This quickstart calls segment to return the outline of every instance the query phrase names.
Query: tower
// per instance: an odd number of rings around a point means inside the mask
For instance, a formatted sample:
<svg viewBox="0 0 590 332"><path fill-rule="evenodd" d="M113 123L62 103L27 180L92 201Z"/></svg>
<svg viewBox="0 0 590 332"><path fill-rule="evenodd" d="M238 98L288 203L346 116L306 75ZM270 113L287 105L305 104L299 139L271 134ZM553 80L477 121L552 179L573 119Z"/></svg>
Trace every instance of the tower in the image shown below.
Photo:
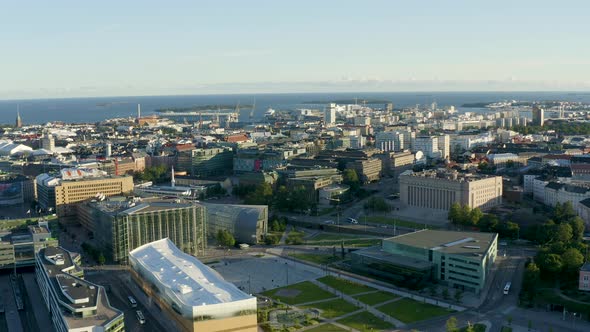
<svg viewBox="0 0 590 332"><path fill-rule="evenodd" d="M327 125L332 124L336 122L336 104L331 102L325 110L324 113L325 118L325 122Z"/></svg>
<svg viewBox="0 0 590 332"><path fill-rule="evenodd" d="M139 123L139 119L141 118L141 105L139 104L137 104L137 119Z"/></svg>
<svg viewBox="0 0 590 332"><path fill-rule="evenodd" d="M175 175L174 168L172 165L171 172L171 187L175 187Z"/></svg>
<svg viewBox="0 0 590 332"><path fill-rule="evenodd" d="M538 105L534 105L532 111L532 124L535 126L540 126L542 127L544 123L544 109L540 108Z"/></svg>
<svg viewBox="0 0 590 332"><path fill-rule="evenodd" d="M19 110L18 109L18 104L17 106L17 113L15 125L16 128L21 128L22 126L22 121Z"/></svg>
<svg viewBox="0 0 590 332"><path fill-rule="evenodd" d="M107 142L105 145L105 158L110 158L112 154L112 146L110 142Z"/></svg>

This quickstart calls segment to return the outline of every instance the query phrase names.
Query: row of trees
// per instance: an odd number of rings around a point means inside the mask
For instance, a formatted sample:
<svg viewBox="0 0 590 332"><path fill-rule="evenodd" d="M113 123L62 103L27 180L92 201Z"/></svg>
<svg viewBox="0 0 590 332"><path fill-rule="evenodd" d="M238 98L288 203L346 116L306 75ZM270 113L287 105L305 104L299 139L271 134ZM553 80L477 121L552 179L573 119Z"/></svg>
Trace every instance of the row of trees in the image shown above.
<svg viewBox="0 0 590 332"><path fill-rule="evenodd" d="M143 171L134 173L134 181L144 182L151 181L155 183L158 183L166 181L170 179L170 176L165 165L159 165L161 166L146 167Z"/></svg>
<svg viewBox="0 0 590 332"><path fill-rule="evenodd" d="M576 283L579 269L586 259L583 253L587 253L588 245L583 242L584 222L575 212L570 201L563 204L558 203L553 212L552 218L540 225L532 227L530 233L531 239L542 246L533 262L528 262L524 275L521 297L525 300L530 302L534 300L537 287L541 279L560 281L564 283Z"/></svg>
<svg viewBox="0 0 590 332"><path fill-rule="evenodd" d="M519 235L520 229L518 224L508 221L500 221L496 215L492 214L485 214L478 208L472 208L467 205L462 206L458 203L453 203L449 211L448 217L451 222L456 225L477 228L482 231L487 232L497 232L502 237L517 239Z"/></svg>

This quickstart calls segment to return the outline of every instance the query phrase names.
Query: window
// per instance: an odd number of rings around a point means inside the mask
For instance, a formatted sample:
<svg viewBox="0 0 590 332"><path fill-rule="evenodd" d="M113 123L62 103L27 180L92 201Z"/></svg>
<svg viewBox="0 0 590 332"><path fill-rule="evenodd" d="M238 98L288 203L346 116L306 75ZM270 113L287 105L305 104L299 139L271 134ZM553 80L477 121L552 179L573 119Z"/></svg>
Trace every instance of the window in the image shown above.
<svg viewBox="0 0 590 332"><path fill-rule="evenodd" d="M586 274L583 278L584 281L588 281L589 280L589 276L587 275Z"/></svg>

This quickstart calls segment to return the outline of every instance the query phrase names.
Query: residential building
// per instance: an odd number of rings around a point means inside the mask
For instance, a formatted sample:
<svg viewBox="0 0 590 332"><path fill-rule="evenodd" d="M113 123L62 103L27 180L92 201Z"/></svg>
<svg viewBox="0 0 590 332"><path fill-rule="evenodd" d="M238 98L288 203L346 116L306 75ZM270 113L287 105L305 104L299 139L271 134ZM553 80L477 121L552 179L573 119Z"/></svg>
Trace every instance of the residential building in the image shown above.
<svg viewBox="0 0 590 332"><path fill-rule="evenodd" d="M92 233L97 244L103 251L107 259L117 262L126 262L130 251L147 243L164 238L168 238L184 251L189 254L199 256L204 254L207 242L206 235L206 220L205 209L202 205L186 201L164 200L156 198L146 199L127 199L123 197L116 197L109 200L101 201L94 200L80 205L78 211L79 220L83 227Z"/></svg>
<svg viewBox="0 0 590 332"><path fill-rule="evenodd" d="M449 135L443 134L444 135L439 135L437 138L437 144L438 150L440 153L440 158L443 159L449 159L451 151L450 150L450 137Z"/></svg>
<svg viewBox="0 0 590 332"><path fill-rule="evenodd" d="M61 170L59 178L45 174L39 175L36 179L38 198L40 206L45 209L55 209L61 223L75 223L76 207L77 204L88 199L99 196L112 196L133 192L133 176L108 176L103 172L96 169L79 169L65 169Z"/></svg>
<svg viewBox="0 0 590 332"><path fill-rule="evenodd" d="M107 332L117 332L125 330L123 312L111 306L108 300L106 292L103 287L83 279L83 273L70 252L60 247L47 247L39 251L36 255L36 278L45 304L49 312L54 328L58 332L102 331Z"/></svg>
<svg viewBox="0 0 590 332"><path fill-rule="evenodd" d="M331 103L326 107L325 111L324 120L326 124L334 124L336 121L336 105L335 103Z"/></svg>
<svg viewBox="0 0 590 332"><path fill-rule="evenodd" d="M404 205L417 207L446 210L450 209L452 203L458 203L462 205L467 205L472 208L488 209L501 204L502 190L502 177L498 176L491 176L442 170L438 171L433 170L399 175L400 187L400 195L401 201Z"/></svg>
<svg viewBox="0 0 590 332"><path fill-rule="evenodd" d="M492 267L496 259L498 233L440 231L434 230L421 230L382 240L381 247L359 250L352 253L352 263L353 269L383 278L408 287L418 288L423 287L425 282L432 279L450 287L472 292L479 293L484 289Z"/></svg>
<svg viewBox="0 0 590 332"><path fill-rule="evenodd" d="M434 159L438 159L442 158L441 150L440 152L439 147L439 137L435 136L416 136L413 142L412 148L412 152L416 152L420 151L423 152L426 157Z"/></svg>
<svg viewBox="0 0 590 332"><path fill-rule="evenodd" d="M230 331L257 332L257 302L256 297L244 293L234 285L226 281L215 271L192 256L181 251L168 239L162 239L141 246L130 252L129 257L132 275L149 297L158 303L164 314L174 322L180 331L194 332L199 331L215 332Z"/></svg>
<svg viewBox="0 0 590 332"><path fill-rule="evenodd" d="M268 230L268 205L249 205L227 204L200 203L205 207L206 215L206 223L207 234L209 238L215 238L217 234L220 230L226 230L230 232L238 243L257 244L255 243L263 242Z"/></svg>

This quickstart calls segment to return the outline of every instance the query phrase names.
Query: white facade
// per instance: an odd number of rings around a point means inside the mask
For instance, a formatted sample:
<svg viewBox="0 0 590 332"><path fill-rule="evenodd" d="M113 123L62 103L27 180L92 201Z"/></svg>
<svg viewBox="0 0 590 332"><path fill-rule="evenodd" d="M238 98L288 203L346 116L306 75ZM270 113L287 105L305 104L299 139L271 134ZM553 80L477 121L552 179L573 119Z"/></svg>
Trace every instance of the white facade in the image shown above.
<svg viewBox="0 0 590 332"><path fill-rule="evenodd" d="M336 121L336 104L332 103L331 102L325 110L325 120L326 124L334 124Z"/></svg>
<svg viewBox="0 0 590 332"><path fill-rule="evenodd" d="M129 253L130 266L147 282L153 285L158 291L163 300L169 304L186 319L199 319L203 317L208 317L212 319L228 318L240 315L240 313L250 311L256 312L256 298L241 291L234 285L226 281L215 271L192 256L186 254L176 247L169 239L165 238L139 247Z"/></svg>
<svg viewBox="0 0 590 332"><path fill-rule="evenodd" d="M414 139L412 150L414 152L422 151L426 157L431 158L440 158L441 154L439 150L438 137L434 136L419 136Z"/></svg>
<svg viewBox="0 0 590 332"><path fill-rule="evenodd" d="M441 135L437 137L438 141L437 140L438 149L440 152L440 158L445 159L446 159L450 157L450 136L448 135Z"/></svg>
<svg viewBox="0 0 590 332"><path fill-rule="evenodd" d="M385 152L394 151L399 151L403 150L405 145L404 138L404 133L399 132L395 131L387 131L383 132L378 132L375 136L375 147L380 150Z"/></svg>
<svg viewBox="0 0 590 332"><path fill-rule="evenodd" d="M523 192L526 193L533 193L534 179L538 178L540 176L538 175L525 174L523 177Z"/></svg>

